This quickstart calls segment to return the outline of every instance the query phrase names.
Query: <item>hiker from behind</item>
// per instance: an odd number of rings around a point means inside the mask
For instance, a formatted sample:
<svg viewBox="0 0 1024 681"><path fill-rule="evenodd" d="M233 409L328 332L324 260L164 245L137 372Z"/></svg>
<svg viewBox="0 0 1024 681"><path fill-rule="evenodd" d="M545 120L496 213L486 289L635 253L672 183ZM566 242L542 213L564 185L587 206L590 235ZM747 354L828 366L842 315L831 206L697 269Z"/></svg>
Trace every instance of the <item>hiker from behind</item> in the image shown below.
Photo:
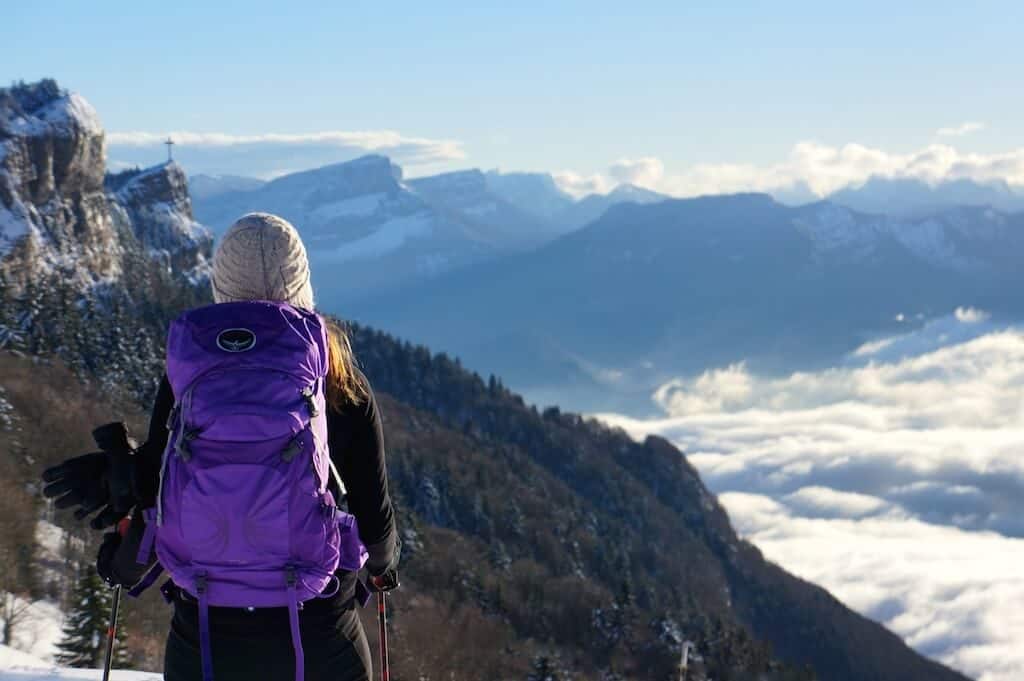
<svg viewBox="0 0 1024 681"><path fill-rule="evenodd" d="M307 254L296 229L279 217L259 213L244 216L226 233L215 251L211 279L215 304L184 313L168 330L167 368L156 397L146 442L133 450L96 452L69 460L45 472L45 494L83 518L98 511L91 524L98 529L117 523L120 531L107 534L96 566L107 581L141 590L161 571L170 577L161 590L174 607L166 648L164 673L166 681L357 681L371 677L371 653L355 607L369 595L358 574L365 566L370 591L397 587L397 535L387 479L380 414L368 381L357 368L344 330L315 313ZM133 506L131 523L118 523Z"/></svg>

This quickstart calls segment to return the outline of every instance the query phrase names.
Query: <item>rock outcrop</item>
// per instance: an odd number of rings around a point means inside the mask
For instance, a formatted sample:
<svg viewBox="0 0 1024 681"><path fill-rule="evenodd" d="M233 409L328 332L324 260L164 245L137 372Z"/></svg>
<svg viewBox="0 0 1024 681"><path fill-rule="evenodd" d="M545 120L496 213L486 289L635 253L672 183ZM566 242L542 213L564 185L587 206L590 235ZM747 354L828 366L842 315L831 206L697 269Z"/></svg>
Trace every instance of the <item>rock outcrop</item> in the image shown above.
<svg viewBox="0 0 1024 681"><path fill-rule="evenodd" d="M196 283L204 276L213 239L206 230L194 221L184 173L178 165L170 164L115 175L105 183L105 135L95 110L80 96L60 89L53 80L0 89L0 272L15 289L57 273L64 281L84 291L98 284L113 285L122 280L126 259L144 255L162 265L190 273Z"/></svg>
<svg viewBox="0 0 1024 681"><path fill-rule="evenodd" d="M208 274L210 253L212 248L212 236L207 229L194 220L186 175L183 169L174 162L142 170L127 171L107 177L108 198L112 215L117 223L123 227L129 227L146 253L170 269L197 280Z"/></svg>

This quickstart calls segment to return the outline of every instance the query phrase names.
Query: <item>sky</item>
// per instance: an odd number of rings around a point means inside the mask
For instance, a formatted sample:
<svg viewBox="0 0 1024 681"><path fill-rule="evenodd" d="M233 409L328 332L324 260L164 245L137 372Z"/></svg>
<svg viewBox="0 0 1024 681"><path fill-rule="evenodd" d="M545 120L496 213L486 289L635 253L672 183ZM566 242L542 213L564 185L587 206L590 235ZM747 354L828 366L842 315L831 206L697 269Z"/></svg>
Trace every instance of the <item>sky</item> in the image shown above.
<svg viewBox="0 0 1024 681"><path fill-rule="evenodd" d="M647 421L606 414L604 418L639 437L656 432L676 442L723 504L739 533L756 544L768 557L796 575L822 585L851 608L884 624L918 650L982 681L1017 681L1024 678L1024 572L1024 462L1019 455L1024 445L1024 328L996 324L980 309L960 309L953 315L931 321L918 331L869 343L832 368L777 377L757 376L741 363L666 383L654 396L665 416Z"/></svg>
<svg viewBox="0 0 1024 681"><path fill-rule="evenodd" d="M632 181L679 195L805 182L818 194L836 188L837 180L862 179L867 172L901 172L916 155L939 148L945 158L941 172L949 172L964 155L980 155L987 167L1024 184L1024 91L1017 87L1024 50L1017 31L1024 21L1024 4L1017 2L704 3L658 2L388 3L246 3L181 1L173 3L99 2L17 3L5 8L0 33L0 83L51 77L92 102L110 134L110 165L156 162L165 155L157 140L171 132L179 139L179 155L190 172L229 173L266 177L376 151L394 156L411 176L464 167L551 171L571 192L604 191L617 181Z"/></svg>

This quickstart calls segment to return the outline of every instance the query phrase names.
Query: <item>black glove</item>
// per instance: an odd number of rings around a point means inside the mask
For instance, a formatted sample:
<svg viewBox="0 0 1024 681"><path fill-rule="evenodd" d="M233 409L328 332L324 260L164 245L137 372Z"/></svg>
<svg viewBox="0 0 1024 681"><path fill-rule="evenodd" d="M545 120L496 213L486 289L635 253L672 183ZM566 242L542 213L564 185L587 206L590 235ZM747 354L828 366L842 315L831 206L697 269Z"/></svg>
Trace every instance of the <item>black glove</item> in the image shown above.
<svg viewBox="0 0 1024 681"><path fill-rule="evenodd" d="M122 536L117 532L109 532L104 534L104 540L100 547L97 556L96 568L99 575L103 580L114 587L118 582L114 575L114 567L115 559L122 542Z"/></svg>
<svg viewBox="0 0 1024 681"><path fill-rule="evenodd" d="M146 558L146 563L138 563L139 552L146 530L145 521L141 513L136 513L130 519L125 519L118 523L116 530L105 534L103 542L98 552L96 565L97 573L111 586L122 585L130 588L140 582L156 561L156 555L151 551Z"/></svg>
<svg viewBox="0 0 1024 681"><path fill-rule="evenodd" d="M387 592L398 588L400 585L397 569L389 569L383 573L377 575L367 574L366 586L372 591L378 591Z"/></svg>
<svg viewBox="0 0 1024 681"><path fill-rule="evenodd" d="M56 498L55 506L61 510L76 507L75 518L82 519L97 511L103 510L91 521L92 528L99 529L115 524L127 514L135 503L132 487L132 445L128 438L127 430L123 423L110 423L93 430L94 438L103 451L94 452L70 459L45 471L42 477L47 484L42 491L45 497Z"/></svg>

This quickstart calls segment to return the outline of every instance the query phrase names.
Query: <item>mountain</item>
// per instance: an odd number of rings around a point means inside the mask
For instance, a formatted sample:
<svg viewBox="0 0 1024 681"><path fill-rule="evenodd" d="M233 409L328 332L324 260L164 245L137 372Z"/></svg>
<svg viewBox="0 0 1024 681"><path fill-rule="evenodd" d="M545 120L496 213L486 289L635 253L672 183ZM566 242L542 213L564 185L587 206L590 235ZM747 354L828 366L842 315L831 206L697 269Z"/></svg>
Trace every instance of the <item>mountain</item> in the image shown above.
<svg viewBox="0 0 1024 681"><path fill-rule="evenodd" d="M1003 212L1015 212L1024 211L1024 194L1015 191L1004 181L985 183L979 183L968 179L948 180L933 184L910 178L888 178L873 176L861 186L842 189L828 197L831 202L862 212L889 215L907 218L919 218L947 211L959 207L990 207Z"/></svg>
<svg viewBox="0 0 1024 681"><path fill-rule="evenodd" d="M499 373L531 397L596 411L613 410L640 413L653 409L648 397L653 388L672 378L747 360L754 370L773 372L825 365L878 334L907 330L897 319L947 314L958 306L975 305L998 312L1024 315L1024 305L1015 294L1024 282L1018 259L1024 248L1024 217L980 208L961 208L928 219L906 220L861 214L827 202L789 208L764 195L747 194L613 206L598 220L535 251L447 275L400 296L384 295L358 302L346 310L352 317L458 355L470 367Z"/></svg>
<svg viewBox="0 0 1024 681"><path fill-rule="evenodd" d="M554 231L543 218L523 209L493 192L490 177L476 169L442 174L408 181L409 188L428 202L440 213L469 224L476 223L478 239L506 250L526 249L542 244L555 236Z"/></svg>
<svg viewBox="0 0 1024 681"><path fill-rule="evenodd" d="M566 211L575 204L575 200L559 188L551 175L546 173L534 173L518 172L504 173L497 170L491 170L486 172L486 181L490 191L520 209L546 221L553 223Z"/></svg>
<svg viewBox="0 0 1024 681"><path fill-rule="evenodd" d="M60 348L67 362L83 372L106 360L121 368L107 379L139 396L151 392L154 381L130 385L121 369L159 366L162 354L161 339L169 310L195 303L199 289L207 287L212 237L193 217L183 169L171 163L144 170L131 170L112 176L105 175L105 135L95 111L81 96L61 90L54 80L0 89L0 302L0 346L41 354ZM115 337L121 324L140 327L133 339Z"/></svg>
<svg viewBox="0 0 1024 681"><path fill-rule="evenodd" d="M567 231L579 228L599 218L611 207L620 203L629 203L644 204L660 202L670 197L638 186L627 184L620 184L607 194L591 194L584 197L574 204L568 207L555 217L555 221L568 227Z"/></svg>
<svg viewBox="0 0 1024 681"><path fill-rule="evenodd" d="M260 188L266 181L258 179L234 175L214 175L198 174L188 177L189 193L194 200L205 200L229 192L250 191Z"/></svg>
<svg viewBox="0 0 1024 681"><path fill-rule="evenodd" d="M548 225L489 192L480 171L454 173L405 182L401 168L382 156L371 155L347 162L280 177L250 191L230 191L195 201L197 217L220 233L242 214L256 210L276 213L292 221L303 236L312 260L322 265L313 269L324 274L314 281L322 302L342 306L372 290L399 290L436 274L534 246L552 238Z"/></svg>

